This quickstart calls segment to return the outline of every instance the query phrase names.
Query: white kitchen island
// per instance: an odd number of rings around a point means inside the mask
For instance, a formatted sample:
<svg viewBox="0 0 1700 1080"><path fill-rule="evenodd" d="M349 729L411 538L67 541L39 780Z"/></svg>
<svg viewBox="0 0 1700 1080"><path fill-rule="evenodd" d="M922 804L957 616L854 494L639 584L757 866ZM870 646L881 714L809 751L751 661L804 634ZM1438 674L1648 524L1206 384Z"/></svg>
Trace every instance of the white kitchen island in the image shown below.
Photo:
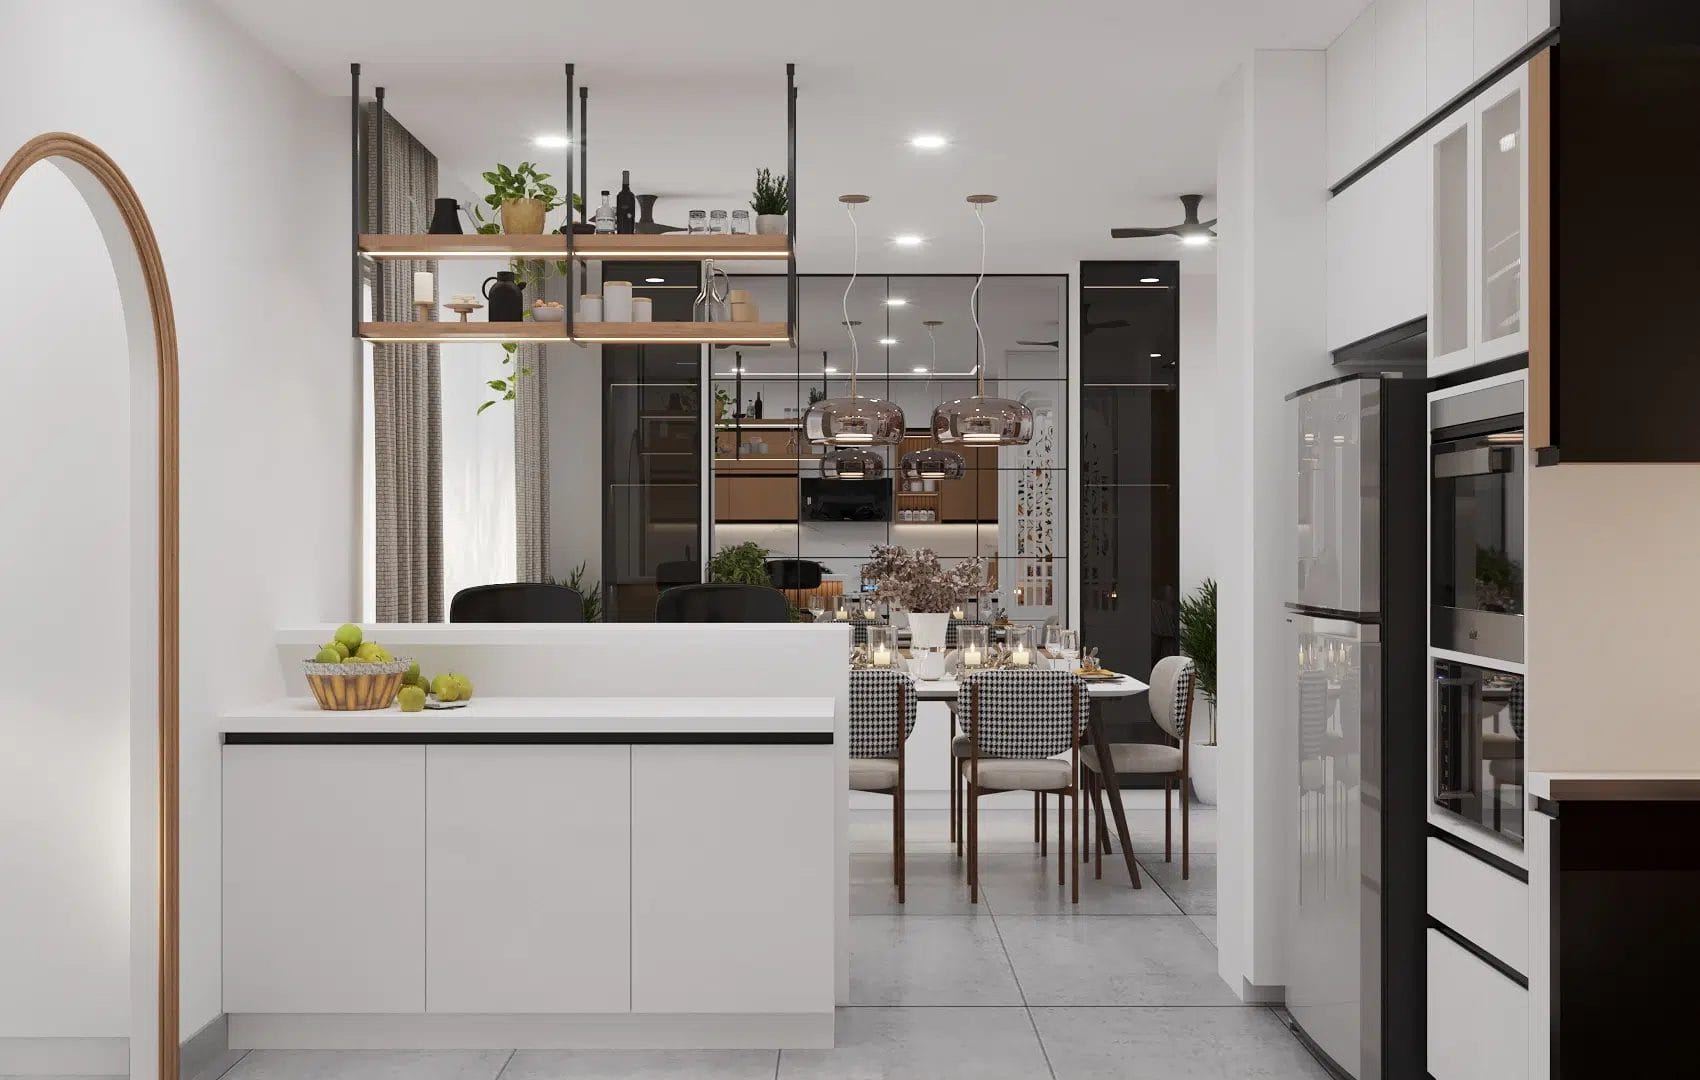
<svg viewBox="0 0 1700 1080"><path fill-rule="evenodd" d="M223 991L232 1048L754 1048L831 1046L844 963L845 862L842 633L823 637L809 628L762 627L760 636L800 630L826 677L818 695L686 695L663 678L650 685L667 696L485 696L476 650L461 655L482 692L462 710L330 713L296 697L230 713L223 718ZM510 633L629 636L635 627L512 628ZM393 627L376 632L399 655L407 644ZM582 670L589 656L564 650L563 670ZM500 630L480 626L471 635L486 649Z"/></svg>

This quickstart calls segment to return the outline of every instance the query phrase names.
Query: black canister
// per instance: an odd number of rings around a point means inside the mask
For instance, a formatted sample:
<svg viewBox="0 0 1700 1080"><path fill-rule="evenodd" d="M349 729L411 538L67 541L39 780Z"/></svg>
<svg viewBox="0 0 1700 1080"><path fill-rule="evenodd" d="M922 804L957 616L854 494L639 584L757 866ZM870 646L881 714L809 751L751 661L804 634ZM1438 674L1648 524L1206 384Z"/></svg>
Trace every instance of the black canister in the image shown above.
<svg viewBox="0 0 1700 1080"><path fill-rule="evenodd" d="M463 232L459 217L459 205L454 198L437 198L432 219L428 230L428 234L447 235L457 235Z"/></svg>
<svg viewBox="0 0 1700 1080"><path fill-rule="evenodd" d="M488 303L488 320L492 322L521 322L524 316L523 283L517 283L513 271L502 271L484 281L482 292Z"/></svg>

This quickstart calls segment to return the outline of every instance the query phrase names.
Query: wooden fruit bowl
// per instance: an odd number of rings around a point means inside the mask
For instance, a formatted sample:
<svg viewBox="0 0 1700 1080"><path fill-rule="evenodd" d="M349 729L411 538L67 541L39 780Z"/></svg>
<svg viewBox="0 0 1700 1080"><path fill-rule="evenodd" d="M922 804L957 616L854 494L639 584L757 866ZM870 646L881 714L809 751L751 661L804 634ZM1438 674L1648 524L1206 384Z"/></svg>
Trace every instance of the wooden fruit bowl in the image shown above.
<svg viewBox="0 0 1700 1080"><path fill-rule="evenodd" d="M337 664L306 661L304 667L308 684L321 709L332 711L386 710L393 704L400 689L403 675L408 671L411 661L406 658L388 662Z"/></svg>

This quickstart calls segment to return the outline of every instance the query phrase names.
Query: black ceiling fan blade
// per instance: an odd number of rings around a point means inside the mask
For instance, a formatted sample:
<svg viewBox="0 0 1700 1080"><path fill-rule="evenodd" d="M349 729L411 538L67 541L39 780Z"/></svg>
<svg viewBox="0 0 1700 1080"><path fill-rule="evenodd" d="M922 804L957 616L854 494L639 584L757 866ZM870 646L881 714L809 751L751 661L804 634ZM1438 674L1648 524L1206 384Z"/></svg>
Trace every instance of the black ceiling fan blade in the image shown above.
<svg viewBox="0 0 1700 1080"><path fill-rule="evenodd" d="M1214 227L1217 223L1219 219L1211 219L1207 221L1200 223L1203 228L1210 230L1214 233Z"/></svg>
<svg viewBox="0 0 1700 1080"><path fill-rule="evenodd" d="M1110 233L1112 238L1141 238L1174 235L1176 227L1152 228L1132 227L1128 228L1112 228Z"/></svg>
<svg viewBox="0 0 1700 1080"><path fill-rule="evenodd" d="M1024 346L1046 347L1055 348L1059 346L1060 341L1061 340L1043 341L1017 340L1016 344Z"/></svg>

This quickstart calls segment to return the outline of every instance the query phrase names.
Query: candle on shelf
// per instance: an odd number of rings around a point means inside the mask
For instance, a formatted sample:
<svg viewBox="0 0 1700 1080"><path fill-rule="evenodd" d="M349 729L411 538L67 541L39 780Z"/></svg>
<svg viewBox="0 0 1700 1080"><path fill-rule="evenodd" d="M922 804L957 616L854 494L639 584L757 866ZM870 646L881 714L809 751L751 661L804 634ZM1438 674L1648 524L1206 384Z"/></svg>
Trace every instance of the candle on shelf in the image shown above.
<svg viewBox="0 0 1700 1080"><path fill-rule="evenodd" d="M984 657L982 651L976 647L970 646L963 651L962 659L965 666L969 668L977 668L982 666Z"/></svg>
<svg viewBox="0 0 1700 1080"><path fill-rule="evenodd" d="M883 644L874 648L872 652L872 662L875 667L886 667L891 665L892 653L890 649Z"/></svg>
<svg viewBox="0 0 1700 1080"><path fill-rule="evenodd" d="M413 297L415 303L428 303L434 301L434 275L428 271L418 271L413 273Z"/></svg>
<svg viewBox="0 0 1700 1080"><path fill-rule="evenodd" d="M1032 657L1031 651L1026 646L1018 646L1010 653L1010 659L1013 666L1027 666L1031 663Z"/></svg>

